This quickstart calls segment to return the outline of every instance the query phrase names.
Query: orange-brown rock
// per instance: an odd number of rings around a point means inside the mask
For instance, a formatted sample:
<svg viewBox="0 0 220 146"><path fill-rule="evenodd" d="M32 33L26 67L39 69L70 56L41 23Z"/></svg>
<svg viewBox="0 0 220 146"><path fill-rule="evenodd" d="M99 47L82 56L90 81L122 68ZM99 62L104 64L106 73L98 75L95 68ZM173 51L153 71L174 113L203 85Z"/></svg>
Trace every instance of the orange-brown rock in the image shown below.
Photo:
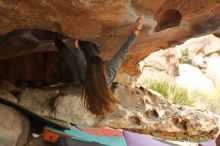
<svg viewBox="0 0 220 146"><path fill-rule="evenodd" d="M121 71L125 71L131 74L136 74L138 70L136 66L138 62L151 53L159 49L164 48L178 44L189 38L211 33L215 32L220 27L220 0L159 0L155 1L149 0L99 0L61 0L57 1L47 0L39 0L35 1L23 0L0 0L0 35L3 35L11 31L18 29L36 28L40 29L44 29L57 32L78 38L99 42L103 45L103 51L102 56L105 60L111 58L126 38L134 29L136 19L138 14L144 14L145 18L144 28L138 38L130 52L123 66ZM36 58L40 58L40 55L35 55Z"/></svg>
<svg viewBox="0 0 220 146"><path fill-rule="evenodd" d="M214 34L215 36L220 38L220 31L216 32Z"/></svg>

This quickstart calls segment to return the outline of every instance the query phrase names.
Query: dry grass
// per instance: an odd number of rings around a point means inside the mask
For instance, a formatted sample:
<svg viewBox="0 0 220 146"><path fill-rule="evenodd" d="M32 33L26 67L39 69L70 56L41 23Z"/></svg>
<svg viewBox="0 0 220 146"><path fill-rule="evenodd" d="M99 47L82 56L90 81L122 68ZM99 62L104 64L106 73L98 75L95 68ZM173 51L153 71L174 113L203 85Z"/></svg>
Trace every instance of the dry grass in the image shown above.
<svg viewBox="0 0 220 146"><path fill-rule="evenodd" d="M175 83L174 77L159 77L156 79L151 79L146 82L145 86L161 94L163 97L169 101L174 104L182 105L191 106L199 108L202 108L212 112L216 114L220 114L220 90L217 90L213 92L195 91L187 91L187 89L179 86Z"/></svg>
<svg viewBox="0 0 220 146"><path fill-rule="evenodd" d="M160 80L158 79L152 79L150 80L146 83L147 87L159 93L166 99L172 103L175 104L182 105L193 106L195 103L195 99L194 101L196 95L192 93L189 93L185 88L178 86L175 82L173 78L160 78Z"/></svg>

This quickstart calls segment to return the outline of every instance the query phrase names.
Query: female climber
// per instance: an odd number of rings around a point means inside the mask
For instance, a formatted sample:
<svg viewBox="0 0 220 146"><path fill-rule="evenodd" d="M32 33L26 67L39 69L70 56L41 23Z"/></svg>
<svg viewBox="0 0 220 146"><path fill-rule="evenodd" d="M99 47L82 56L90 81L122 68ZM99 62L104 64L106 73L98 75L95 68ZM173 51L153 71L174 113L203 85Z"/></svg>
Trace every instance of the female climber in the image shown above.
<svg viewBox="0 0 220 146"><path fill-rule="evenodd" d="M128 38L121 47L118 52L114 55L112 59L108 61L103 61L99 54L98 45L94 43L86 41L79 41L71 39L68 40L64 43L61 39L55 38L55 44L58 49L60 54L65 60L69 66L75 78L76 78L82 83L83 87L82 96L85 107L92 113L96 115L105 115L114 111L116 107L115 104L119 102L113 95L112 90L111 92L110 86L114 79L130 48L132 44L141 30L143 24L144 18L141 14L136 21L136 26L134 31ZM70 47L75 49L72 51L69 49Z"/></svg>

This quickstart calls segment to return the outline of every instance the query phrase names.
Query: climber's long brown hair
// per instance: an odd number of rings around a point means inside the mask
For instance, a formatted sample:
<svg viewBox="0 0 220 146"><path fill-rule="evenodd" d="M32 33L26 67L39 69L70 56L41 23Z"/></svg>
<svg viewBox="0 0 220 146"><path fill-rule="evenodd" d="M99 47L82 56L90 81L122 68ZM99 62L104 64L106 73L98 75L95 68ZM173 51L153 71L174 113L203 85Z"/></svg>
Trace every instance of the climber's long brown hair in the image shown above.
<svg viewBox="0 0 220 146"><path fill-rule="evenodd" d="M85 107L92 113L98 115L105 115L109 113L114 111L115 107L115 105L118 101L114 97L112 92L108 84L107 77L107 65L100 57L96 56L95 57L91 57L87 62L86 80L84 85L82 94Z"/></svg>

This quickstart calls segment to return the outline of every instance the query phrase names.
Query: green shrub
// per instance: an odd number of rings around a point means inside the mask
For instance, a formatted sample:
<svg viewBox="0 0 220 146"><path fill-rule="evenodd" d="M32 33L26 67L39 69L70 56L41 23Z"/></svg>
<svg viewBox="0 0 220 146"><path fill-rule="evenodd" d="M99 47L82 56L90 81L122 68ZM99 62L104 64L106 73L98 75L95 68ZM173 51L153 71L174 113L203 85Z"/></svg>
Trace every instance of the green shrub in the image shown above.
<svg viewBox="0 0 220 146"><path fill-rule="evenodd" d="M183 64L192 64L191 57L190 57L188 48L183 49L181 50L181 54L180 63Z"/></svg>
<svg viewBox="0 0 220 146"><path fill-rule="evenodd" d="M196 95L192 94L187 91L187 89L180 87L175 83L174 79L163 79L159 80L157 79L152 79L147 82L148 89L149 88L159 93L166 99L172 103L175 104L182 105L193 106L195 102L194 100Z"/></svg>

